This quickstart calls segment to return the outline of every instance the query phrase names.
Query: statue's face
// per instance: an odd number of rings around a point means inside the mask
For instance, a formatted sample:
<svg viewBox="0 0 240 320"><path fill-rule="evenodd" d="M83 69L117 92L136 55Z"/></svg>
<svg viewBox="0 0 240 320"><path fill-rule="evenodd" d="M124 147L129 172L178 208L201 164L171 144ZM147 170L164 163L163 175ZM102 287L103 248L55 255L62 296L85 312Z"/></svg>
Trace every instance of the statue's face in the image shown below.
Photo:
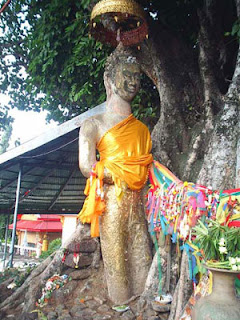
<svg viewBox="0 0 240 320"><path fill-rule="evenodd" d="M118 66L116 70L115 83L115 93L119 95L122 99L126 101L131 102L136 95L139 89L140 85L140 76L141 74L139 65L132 63L123 63Z"/></svg>

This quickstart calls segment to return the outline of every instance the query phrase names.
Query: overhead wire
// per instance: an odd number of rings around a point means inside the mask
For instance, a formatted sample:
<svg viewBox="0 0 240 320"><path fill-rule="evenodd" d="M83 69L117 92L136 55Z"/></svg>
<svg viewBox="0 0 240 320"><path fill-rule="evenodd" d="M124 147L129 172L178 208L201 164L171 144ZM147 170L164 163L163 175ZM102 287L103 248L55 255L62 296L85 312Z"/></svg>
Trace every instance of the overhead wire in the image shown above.
<svg viewBox="0 0 240 320"><path fill-rule="evenodd" d="M50 154L51 153L59 150L72 143L78 140L80 138L78 137L74 139L59 147L51 150L47 152L36 155L30 156L20 156L21 159L30 159L39 157Z"/></svg>

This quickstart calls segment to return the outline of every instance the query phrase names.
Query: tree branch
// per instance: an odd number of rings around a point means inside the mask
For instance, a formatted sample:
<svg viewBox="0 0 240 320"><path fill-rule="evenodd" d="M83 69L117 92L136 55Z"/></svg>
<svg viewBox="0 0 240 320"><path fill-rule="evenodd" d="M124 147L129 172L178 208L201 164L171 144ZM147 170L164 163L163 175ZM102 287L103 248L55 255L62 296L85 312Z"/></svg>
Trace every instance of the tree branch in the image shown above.
<svg viewBox="0 0 240 320"><path fill-rule="evenodd" d="M0 14L6 9L9 4L10 4L11 0L8 0L3 6L0 10Z"/></svg>
<svg viewBox="0 0 240 320"><path fill-rule="evenodd" d="M16 42L11 42L1 43L0 46L1 51L6 48L12 48L14 46L18 46L23 43L25 39L21 39L23 40L20 40Z"/></svg>

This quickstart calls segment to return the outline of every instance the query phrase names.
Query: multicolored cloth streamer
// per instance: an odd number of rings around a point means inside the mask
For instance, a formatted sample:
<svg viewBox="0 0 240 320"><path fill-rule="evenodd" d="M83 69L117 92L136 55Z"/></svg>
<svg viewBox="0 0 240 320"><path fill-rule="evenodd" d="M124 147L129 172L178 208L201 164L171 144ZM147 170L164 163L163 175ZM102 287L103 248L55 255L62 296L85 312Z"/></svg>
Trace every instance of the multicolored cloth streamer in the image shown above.
<svg viewBox="0 0 240 320"><path fill-rule="evenodd" d="M214 191L210 188L201 185L188 182L184 182L180 180L169 170L157 161L153 161L149 172L150 188L148 192L147 213L150 226L155 231L163 231L165 235L171 234L173 243L179 239L185 241L188 239L191 240L191 230L196 224L198 219L203 216L216 220L216 219L221 223L228 223L229 225L238 226L240 217L240 189L236 189L220 191Z"/></svg>

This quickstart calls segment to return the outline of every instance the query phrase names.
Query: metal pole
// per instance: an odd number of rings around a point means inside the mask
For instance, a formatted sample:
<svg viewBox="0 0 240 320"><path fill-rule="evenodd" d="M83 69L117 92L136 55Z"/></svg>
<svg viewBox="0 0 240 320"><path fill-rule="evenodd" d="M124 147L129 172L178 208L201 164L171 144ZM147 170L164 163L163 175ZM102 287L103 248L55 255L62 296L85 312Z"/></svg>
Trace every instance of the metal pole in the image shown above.
<svg viewBox="0 0 240 320"><path fill-rule="evenodd" d="M7 246L8 230L9 224L10 214L8 214L7 219L5 233L5 244L4 248L3 261L3 269L5 268L5 264L7 252Z"/></svg>
<svg viewBox="0 0 240 320"><path fill-rule="evenodd" d="M14 247L16 232L17 218L18 208L20 192L21 178L21 167L20 165L19 170L18 179L16 193L16 197L14 213L13 227L12 236L11 246L10 250L10 254L9 267L12 268L13 264Z"/></svg>

